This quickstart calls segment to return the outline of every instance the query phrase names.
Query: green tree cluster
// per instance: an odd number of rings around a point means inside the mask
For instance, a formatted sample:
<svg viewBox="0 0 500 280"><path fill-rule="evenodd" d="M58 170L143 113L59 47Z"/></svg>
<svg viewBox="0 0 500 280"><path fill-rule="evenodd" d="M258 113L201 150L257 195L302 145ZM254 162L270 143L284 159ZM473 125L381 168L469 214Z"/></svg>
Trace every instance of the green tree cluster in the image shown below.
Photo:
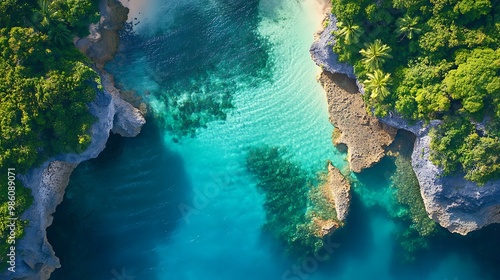
<svg viewBox="0 0 500 280"><path fill-rule="evenodd" d="M96 90L101 87L99 77L89 66L89 62L72 44L73 34L84 35L90 21L97 21L97 3L93 0L42 0L37 2L33 0L5 0L0 2L0 80L0 169L3 173L0 177L0 259L3 264L8 245L6 241L8 232L5 226L8 218L7 205L7 168L14 168L17 174L23 174L30 168L42 163L48 157L61 153L71 152L78 153L83 151L91 142L90 128L95 119L89 112L88 103L95 98ZM20 181L16 180L16 213L19 217L32 203L32 198L29 190L23 187ZM29 221L19 221L16 231L16 238L22 237L23 228Z"/></svg>
<svg viewBox="0 0 500 280"><path fill-rule="evenodd" d="M497 170L500 160L495 154L499 147L500 107L500 1L496 0L385 0L381 1L363 0L332 0L332 11L338 19L334 51L339 54L339 59L353 65L359 80L363 82L366 93L364 99L377 115L383 116L392 111L396 111L411 121L420 120L443 119L445 124L434 131L432 145L434 162L444 168L446 174L453 172L463 172L468 179L481 184L492 178L499 178L500 174Z"/></svg>

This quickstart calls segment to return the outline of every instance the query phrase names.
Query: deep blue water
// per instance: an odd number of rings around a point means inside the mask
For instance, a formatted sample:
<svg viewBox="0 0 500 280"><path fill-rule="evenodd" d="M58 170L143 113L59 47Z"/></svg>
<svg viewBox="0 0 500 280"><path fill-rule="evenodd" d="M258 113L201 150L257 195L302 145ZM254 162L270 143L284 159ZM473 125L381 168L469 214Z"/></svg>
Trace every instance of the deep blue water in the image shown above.
<svg viewBox="0 0 500 280"><path fill-rule="evenodd" d="M310 59L308 50L321 20L316 12L316 0L292 1L278 0L256 1L227 1L149 0L133 24L133 32L124 35L120 52L108 68L123 89L137 91L150 105L151 114L141 134L135 138L111 137L105 150L98 158L81 164L72 175L63 203L58 207L53 224L49 229L49 239L62 263L50 279L126 279L122 273L142 280L187 279L228 280L237 279L465 279L498 279L500 258L499 226L492 226L463 238L441 230L429 240L431 248L415 254L413 263L402 262L403 253L397 237L409 223L393 218L390 176L396 167L389 158L355 177L353 200L346 226L330 238L329 261L307 256L304 262L285 255L283 246L262 229L265 219L263 194L257 190L255 180L245 169L245 158L248 148L264 144L286 148L286 157L311 174L323 170L327 159L342 170L346 168L345 154L332 147L331 138L333 128L329 122L324 92L316 80L319 70Z"/></svg>

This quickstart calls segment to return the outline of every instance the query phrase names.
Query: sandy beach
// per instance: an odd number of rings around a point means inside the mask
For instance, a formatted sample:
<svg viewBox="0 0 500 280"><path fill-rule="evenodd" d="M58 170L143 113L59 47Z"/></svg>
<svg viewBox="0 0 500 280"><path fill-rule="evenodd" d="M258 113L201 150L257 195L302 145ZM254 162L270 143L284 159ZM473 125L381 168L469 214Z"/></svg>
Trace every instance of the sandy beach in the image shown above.
<svg viewBox="0 0 500 280"><path fill-rule="evenodd" d="M129 21L137 22L138 21L145 20L148 18L143 18L150 12L151 8L152 7L156 7L150 2L154 2L154 0L120 0L123 6L128 7L130 11L128 17Z"/></svg>

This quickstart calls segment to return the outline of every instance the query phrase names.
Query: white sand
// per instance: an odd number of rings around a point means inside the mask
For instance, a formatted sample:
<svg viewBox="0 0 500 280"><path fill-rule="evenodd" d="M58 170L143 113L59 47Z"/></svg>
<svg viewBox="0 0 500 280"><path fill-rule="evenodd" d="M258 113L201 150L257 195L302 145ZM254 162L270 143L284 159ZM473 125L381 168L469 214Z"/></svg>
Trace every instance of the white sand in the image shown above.
<svg viewBox="0 0 500 280"><path fill-rule="evenodd" d="M154 5L155 0L120 0L123 6L127 7L130 10L128 18L129 21L137 22L138 21L144 20L149 16L147 15L151 12L151 8L155 6ZM137 20L134 19L137 18Z"/></svg>
<svg viewBox="0 0 500 280"><path fill-rule="evenodd" d="M314 21L314 24L318 26L317 27L318 31L323 28L322 23L324 19L326 14L331 11L331 1L329 0L305 0L303 4L305 8L309 18Z"/></svg>

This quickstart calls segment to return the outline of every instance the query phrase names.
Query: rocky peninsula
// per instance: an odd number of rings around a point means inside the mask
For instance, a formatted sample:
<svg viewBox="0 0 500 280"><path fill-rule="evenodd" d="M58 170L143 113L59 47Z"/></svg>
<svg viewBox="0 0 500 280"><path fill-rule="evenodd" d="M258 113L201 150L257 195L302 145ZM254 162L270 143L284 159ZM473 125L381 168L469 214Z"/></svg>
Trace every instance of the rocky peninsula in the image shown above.
<svg viewBox="0 0 500 280"><path fill-rule="evenodd" d="M420 186L421 194L429 217L451 232L458 233L463 235L493 223L500 223L500 180L487 182L483 187L465 179L461 173L451 176L443 176L443 171L430 160L430 148L431 138L429 134L430 129L439 124L439 121L431 121L428 125L422 122L412 125L392 113L390 117L379 119L379 122L397 129L403 129L412 132L416 137L412 157L412 166L417 176ZM336 27L336 17L330 13L326 19L327 26L317 37L310 50L312 58L327 74L322 74L320 78L328 94L329 108L339 105L332 104L335 99L329 95L335 93L334 88L339 88L343 86L341 75L351 78L351 92L363 92L362 87L356 79L352 66L338 62L338 56L331 50L335 40L333 33ZM340 117L333 121L335 126L346 127L353 126L352 119L359 119L368 118L366 111L364 117L357 117L356 113L342 111L343 115L353 115L357 118L346 118ZM357 104L356 94L350 94L351 99L345 99L343 102ZM371 134L363 138L361 143L365 145L372 140ZM350 130L354 135L359 134L358 130ZM352 88L354 84L359 85L357 90ZM367 157L371 154L361 154L360 157ZM336 77L331 74L337 74L336 80L328 77ZM352 110L347 105L343 110ZM333 85L340 79L339 85ZM356 137L354 136L341 136L344 137ZM352 150L354 146L348 147Z"/></svg>
<svg viewBox="0 0 500 280"><path fill-rule="evenodd" d="M334 134L333 141L336 146L343 144L347 146L348 160L351 170L355 172L360 172L364 169L372 166L385 156L385 148L391 144L396 134L397 130L380 122L377 118L367 113L367 109L363 100L354 81L345 75L337 73L331 73L327 71L323 71L320 75L319 80L326 92L331 123L334 125L337 131Z"/></svg>
<svg viewBox="0 0 500 280"><path fill-rule="evenodd" d="M32 280L48 279L53 271L61 265L47 239L46 230L52 223L53 219L52 215L63 198L66 187L73 169L81 162L97 157L104 150L108 138L111 131L126 137L134 137L139 133L145 121L143 114L121 98L119 90L114 87L112 76L103 70L104 64L111 59L117 50L119 41L119 32L127 19L128 9L123 7L117 0L103 0L100 4L101 19L99 23L91 26L91 33L88 37L75 40L75 45L95 63L94 69L100 74L104 90L98 90L94 101L89 104L90 112L98 119L91 127L92 142L82 154L63 154L55 156L44 162L41 166L29 170L26 174L19 176L25 186L32 190L34 201L31 207L23 214L21 218L29 221L29 225L25 230L25 236L18 242L17 250L16 271L14 275L7 271L0 275L0 279L15 279Z"/></svg>

